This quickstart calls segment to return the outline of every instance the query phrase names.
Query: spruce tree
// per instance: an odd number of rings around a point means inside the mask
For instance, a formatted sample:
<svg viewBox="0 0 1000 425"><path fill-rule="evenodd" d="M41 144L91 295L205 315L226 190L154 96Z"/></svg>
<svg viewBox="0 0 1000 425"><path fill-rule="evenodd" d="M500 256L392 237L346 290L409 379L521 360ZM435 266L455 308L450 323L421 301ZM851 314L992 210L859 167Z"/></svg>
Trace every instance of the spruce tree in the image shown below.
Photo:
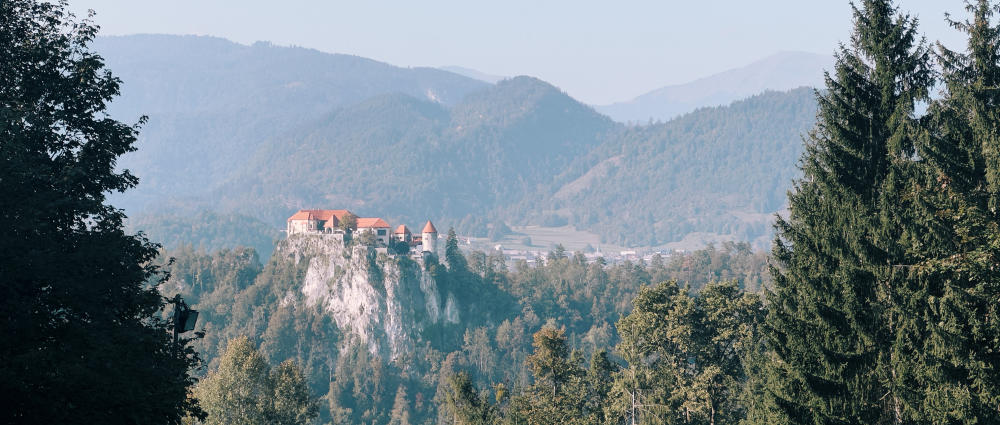
<svg viewBox="0 0 1000 425"><path fill-rule="evenodd" d="M951 24L969 36L966 53L955 52L940 46L938 55L946 87L943 98L933 103L929 110L929 135L921 147L922 179L914 190L914 198L922 200L917 209L919 224L912 237L914 250L922 256L907 272L917 290L907 306L924 318L918 343L901 367L913 371L913 397L919 412L913 418L931 423L981 423L995 421L1000 403L1000 312L996 300L1000 298L1000 248L996 242L1000 236L1000 216L997 211L1000 194L1000 28L992 20L998 7L985 0L966 3L972 19Z"/></svg>
<svg viewBox="0 0 1000 425"><path fill-rule="evenodd" d="M899 214L909 184L918 131L913 114L915 101L926 99L931 81L928 50L916 34L916 19L899 13L890 0L866 0L854 7L854 29L849 44L838 49L834 73L826 75L826 90L816 94L819 105L816 128L809 134L801 165L803 175L789 195L790 216L777 219L773 269L774 283L766 325L767 362L764 366L766 397L751 417L770 423L849 424L900 423L908 407L902 378L894 367L894 336L902 319L898 316L896 265L907 264L907 252L898 244L906 214Z"/></svg>
<svg viewBox="0 0 1000 425"><path fill-rule="evenodd" d="M445 395L445 408L447 415L455 425L487 425L493 423L495 419L495 413L494 408L485 397L480 394L473 384L471 379L466 372L460 372L447 377L447 391Z"/></svg>

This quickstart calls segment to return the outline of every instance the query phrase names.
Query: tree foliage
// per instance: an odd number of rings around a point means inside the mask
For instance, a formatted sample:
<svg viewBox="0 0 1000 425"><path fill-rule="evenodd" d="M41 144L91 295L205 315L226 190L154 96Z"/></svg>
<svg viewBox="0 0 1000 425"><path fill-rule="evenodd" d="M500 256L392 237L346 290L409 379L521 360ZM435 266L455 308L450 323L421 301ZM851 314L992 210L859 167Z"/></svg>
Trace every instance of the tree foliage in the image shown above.
<svg viewBox="0 0 1000 425"><path fill-rule="evenodd" d="M990 18L997 7L984 0L969 4L970 22L954 24L969 34L968 56L940 48L946 86L942 99L932 101L925 116L914 114L916 102L927 100L931 79L930 51L917 36L915 19L899 12L891 1L863 1L855 11L855 30L850 44L839 53L835 75L827 78L827 92L819 96L821 113L802 161L804 176L790 195L791 217L778 222L779 237L773 253L777 264L766 329L767 345L761 376L765 400L752 415L756 423L978 423L996 416L997 374L983 364L996 362L997 328L988 299L997 297L993 230L998 223L991 207L991 157L996 148L997 31Z"/></svg>
<svg viewBox="0 0 1000 425"><path fill-rule="evenodd" d="M155 286L165 277L154 263L158 247L142 236L125 233L123 212L106 203L107 194L127 191L138 183L129 171L116 169L119 157L134 150L140 124L128 125L109 117L106 104L119 94L120 81L105 68L102 58L88 48L99 29L88 19L78 20L67 12L67 3L12 0L0 3L0 135L0 216L4 225L0 246L0 329L5 338L0 347L0 393L4 393L3 423L179 423L184 414L201 415L195 401L187 396L194 379L189 372L200 360L184 339L179 350L172 345L169 322L160 318L165 302Z"/></svg>
<svg viewBox="0 0 1000 425"><path fill-rule="evenodd" d="M195 389L195 396L201 401L208 415L204 423L210 425L220 424L249 425L277 424L286 425L307 424L318 415L318 404L311 395L301 369L290 359L272 369L267 361L247 337L238 337L228 343L217 370L209 374Z"/></svg>

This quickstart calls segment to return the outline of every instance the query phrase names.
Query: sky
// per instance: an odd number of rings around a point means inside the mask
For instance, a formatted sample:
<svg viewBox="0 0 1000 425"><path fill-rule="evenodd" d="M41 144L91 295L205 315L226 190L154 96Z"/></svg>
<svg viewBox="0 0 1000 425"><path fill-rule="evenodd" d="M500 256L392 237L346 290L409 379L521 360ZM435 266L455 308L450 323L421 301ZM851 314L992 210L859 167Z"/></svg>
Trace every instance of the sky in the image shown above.
<svg viewBox="0 0 1000 425"><path fill-rule="evenodd" d="M747 64L780 51L803 51L828 55L851 35L851 10L847 0L656 0L652 1L538 0L473 1L463 0L390 1L386 0L283 0L70 0L70 8L80 14L93 9L104 36L144 33L212 35L245 44L260 41L311 48L326 52L352 54L406 67L429 66L461 66L500 76L530 75L548 81L585 103L601 105L626 100L666 85L682 83ZM963 38L943 21L945 11L964 18L961 0L898 0L899 8L920 18L920 30L930 40L940 40L952 48L961 48Z"/></svg>

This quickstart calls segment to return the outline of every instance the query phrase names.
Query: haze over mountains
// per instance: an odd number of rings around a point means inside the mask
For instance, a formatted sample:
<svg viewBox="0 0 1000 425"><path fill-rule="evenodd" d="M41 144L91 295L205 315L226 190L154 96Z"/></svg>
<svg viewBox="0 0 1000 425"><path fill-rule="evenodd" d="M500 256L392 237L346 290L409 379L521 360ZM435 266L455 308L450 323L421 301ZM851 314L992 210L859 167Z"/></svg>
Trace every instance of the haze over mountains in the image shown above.
<svg viewBox="0 0 1000 425"><path fill-rule="evenodd" d="M122 120L146 114L151 117L141 134L139 150L121 163L142 178L139 188L112 200L141 222L154 223L166 213L175 229L180 217L205 217L203 210L254 221L279 229L292 211L307 207L349 208L363 215L380 215L395 223L417 223L429 217L468 234L484 236L497 225L571 225L600 234L604 240L624 245L653 246L680 239L692 233L707 233L730 239L767 239L771 214L780 209L801 149L800 135L814 122L815 106L810 89L767 93L729 106L698 110L661 125L625 127L547 83L531 77L516 77L492 84L438 69L401 68L363 58L259 43L249 47L211 37L142 35L99 39L95 46L123 83L123 96L113 104L113 113Z"/></svg>
<svg viewBox="0 0 1000 425"><path fill-rule="evenodd" d="M439 69L451 72L471 78L492 84L494 84L506 78L506 77L488 74L477 70L460 66L444 66Z"/></svg>
<svg viewBox="0 0 1000 425"><path fill-rule="evenodd" d="M788 90L804 86L821 87L823 83L823 71L831 69L833 62L833 56L801 52L781 52L739 68L706 77L684 84L667 86L654 90L628 101L609 105L595 106L597 110L620 122L630 122L645 123L649 121L665 121L701 107L721 106L769 90Z"/></svg>

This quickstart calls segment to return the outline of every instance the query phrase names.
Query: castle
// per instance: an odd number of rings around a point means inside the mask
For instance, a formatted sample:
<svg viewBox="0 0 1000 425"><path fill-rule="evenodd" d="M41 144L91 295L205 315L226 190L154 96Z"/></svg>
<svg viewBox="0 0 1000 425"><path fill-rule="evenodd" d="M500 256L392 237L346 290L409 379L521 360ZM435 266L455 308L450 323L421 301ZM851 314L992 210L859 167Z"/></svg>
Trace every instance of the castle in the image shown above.
<svg viewBox="0 0 1000 425"><path fill-rule="evenodd" d="M344 234L342 223L353 218L355 221L354 232L359 235L363 233L370 233L381 246L388 246L390 241L402 242L413 248L420 247L420 252L436 252L438 232L429 219L424 226L420 235L413 235L406 225L400 225L390 233L390 226L387 221L377 217L358 217L348 210L331 210L310 209L300 210L287 219L287 235L302 233L337 234Z"/></svg>

